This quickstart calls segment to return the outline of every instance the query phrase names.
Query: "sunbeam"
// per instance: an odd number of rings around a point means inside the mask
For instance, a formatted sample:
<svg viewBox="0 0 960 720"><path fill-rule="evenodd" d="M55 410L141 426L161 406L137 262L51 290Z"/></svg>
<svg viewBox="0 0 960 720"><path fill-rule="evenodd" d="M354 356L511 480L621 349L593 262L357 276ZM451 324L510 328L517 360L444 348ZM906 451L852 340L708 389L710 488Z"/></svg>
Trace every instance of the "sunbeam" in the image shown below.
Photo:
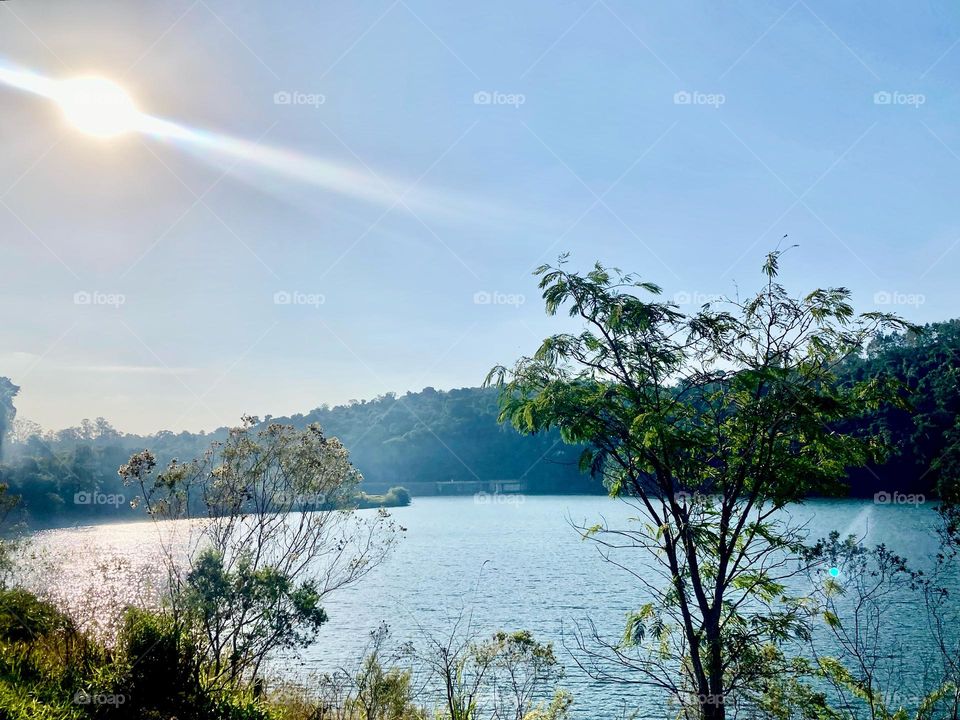
<svg viewBox="0 0 960 720"><path fill-rule="evenodd" d="M0 64L0 84L51 100L59 106L65 118L75 129L101 140L109 140L122 135L136 133L261 168L288 179L312 185L328 191L386 208L400 207L412 211L452 217L475 216L491 212L474 201L421 188L405 189L410 186L364 167L364 172L336 162L219 133L197 129L140 111L133 99L121 86L104 77L86 76L61 80L49 78L17 67Z"/></svg>

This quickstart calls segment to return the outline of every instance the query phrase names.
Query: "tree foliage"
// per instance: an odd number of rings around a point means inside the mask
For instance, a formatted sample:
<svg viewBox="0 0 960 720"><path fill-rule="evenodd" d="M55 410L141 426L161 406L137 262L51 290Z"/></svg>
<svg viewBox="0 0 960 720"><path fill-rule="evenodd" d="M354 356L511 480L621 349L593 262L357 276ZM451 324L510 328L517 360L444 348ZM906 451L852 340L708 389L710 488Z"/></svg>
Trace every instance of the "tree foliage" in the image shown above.
<svg viewBox="0 0 960 720"><path fill-rule="evenodd" d="M301 648L310 643L327 618L321 602L332 593L359 580L382 561L397 537L398 529L384 510L362 517L355 512L356 489L362 477L351 464L345 448L314 425L302 431L274 423L256 431L257 419L249 418L201 458L188 463L172 461L164 471L156 472L156 460L148 450L135 454L120 470L121 477L140 490L139 500L154 519L200 521L160 526L167 553L171 605L177 619L196 634L212 682L229 685L257 676L265 659L276 650Z"/></svg>
<svg viewBox="0 0 960 720"><path fill-rule="evenodd" d="M20 388L12 383L7 377L0 377L0 461L3 457L4 442L8 433L12 428L13 423L16 416L16 409L13 403L13 399L18 393Z"/></svg>
<svg viewBox="0 0 960 720"><path fill-rule="evenodd" d="M581 531L596 541L607 559L625 547L649 551L657 563L662 581L657 584L634 572L652 600L630 616L624 641L608 647L607 662L629 669L639 682L659 686L701 718L725 718L727 704L750 701L750 693L784 661L778 648L803 630L800 599L787 597L786 582L792 574L788 559L800 552L802 536L784 521L781 509L810 495L839 492L848 468L880 459L884 447L877 439L837 431L837 424L900 399L895 384L882 376L841 384L836 375L839 364L863 351L880 330L907 330L911 327L892 314L854 314L846 288L820 289L795 298L777 281L781 250L766 256L763 288L747 299L732 298L689 315L658 299L660 287L599 263L585 275L566 270L566 260L536 270L548 315L565 309L584 329L547 337L533 356L520 358L512 368L496 367L487 379L501 388L501 420L531 435L556 428L567 442L587 445L580 466L603 477L611 495L636 505L639 515L635 528L619 529L601 525ZM601 676L611 672L601 656L593 654L592 669Z"/></svg>

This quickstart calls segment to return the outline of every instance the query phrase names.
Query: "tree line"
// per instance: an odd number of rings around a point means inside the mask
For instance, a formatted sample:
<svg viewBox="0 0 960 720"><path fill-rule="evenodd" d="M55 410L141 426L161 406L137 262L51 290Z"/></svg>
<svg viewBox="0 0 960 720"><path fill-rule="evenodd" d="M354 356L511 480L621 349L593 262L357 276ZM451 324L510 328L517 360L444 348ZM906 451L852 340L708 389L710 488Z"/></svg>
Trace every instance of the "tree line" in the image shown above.
<svg viewBox="0 0 960 720"><path fill-rule="evenodd" d="M492 388L475 387L441 391L429 387L419 392L395 393L333 407L323 405L305 414L263 419L302 428L316 423L350 449L352 461L362 474L365 491L382 494L395 485L413 489L413 496L433 493L437 482L519 480L527 493L603 493L602 483L579 472L578 463L583 447L564 443L555 428L530 437L498 423L497 391ZM868 498L879 492L934 495L944 492L943 481L960 472L960 319L926 325L920 331L900 330L878 333L863 351L846 358L835 371L839 384L885 379L899 383L909 404L886 404L834 423L837 430L856 436L884 438L890 449L884 458L846 470L847 493ZM18 388L6 378L0 378L0 430L6 430L0 476L35 521L108 517L130 512L117 471L132 452L149 447L163 461L198 458L212 442L226 438L227 427L208 433L162 431L149 436L119 432L106 419L85 420L78 426L51 433L26 420L16 420L15 396Z"/></svg>

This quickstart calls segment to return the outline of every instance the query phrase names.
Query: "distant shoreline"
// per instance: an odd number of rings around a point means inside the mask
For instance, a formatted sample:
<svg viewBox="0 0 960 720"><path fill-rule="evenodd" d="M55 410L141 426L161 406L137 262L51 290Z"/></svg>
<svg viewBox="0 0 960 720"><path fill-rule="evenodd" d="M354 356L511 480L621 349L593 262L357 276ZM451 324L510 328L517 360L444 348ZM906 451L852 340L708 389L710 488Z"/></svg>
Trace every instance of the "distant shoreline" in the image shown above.
<svg viewBox="0 0 960 720"><path fill-rule="evenodd" d="M367 510L383 508L388 510L408 507L418 500L464 500L472 498L479 504L498 504L490 499L496 497L508 498L515 497L544 498L591 498L610 497L604 494L580 492L537 492L526 493L449 494L429 495L413 497L408 504L387 505L372 500L358 505L357 510ZM32 534L50 530L61 530L135 523L143 523L153 521L150 517L132 513L121 517L105 515L79 519L75 518L49 519L38 522L21 522L18 527L22 533ZM872 501L879 507L896 506L902 503L892 503L876 502L872 496L846 495L833 497L821 496L810 496L801 503L821 501L861 503ZM935 511L939 498L927 498L921 505L931 511ZM367 498L379 498L384 496L368 495ZM486 498L478 502L477 497Z"/></svg>

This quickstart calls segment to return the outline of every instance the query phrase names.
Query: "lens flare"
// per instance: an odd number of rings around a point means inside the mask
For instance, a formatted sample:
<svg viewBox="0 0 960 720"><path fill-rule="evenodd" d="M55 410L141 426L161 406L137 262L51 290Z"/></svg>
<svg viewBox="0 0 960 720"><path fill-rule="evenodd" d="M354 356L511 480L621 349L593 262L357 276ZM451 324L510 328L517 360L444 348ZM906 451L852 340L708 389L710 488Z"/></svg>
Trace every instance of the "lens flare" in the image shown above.
<svg viewBox="0 0 960 720"><path fill-rule="evenodd" d="M62 80L47 77L0 60L0 84L50 100L59 106L67 122L77 130L104 141L134 133L178 145L182 149L195 152L204 161L226 158L295 181L312 185L348 198L390 209L399 206L412 212L424 212L434 216L458 219L488 217L498 214L498 209L454 193L421 187L418 182L411 185L366 168L352 167L329 159L312 156L219 133L194 128L142 112L128 93L118 84L104 77L86 76Z"/></svg>
<svg viewBox="0 0 960 720"><path fill-rule="evenodd" d="M139 130L143 116L128 93L116 83L101 77L81 77L62 81L55 93L55 100L60 106L66 119L81 132L100 138L109 138Z"/></svg>

